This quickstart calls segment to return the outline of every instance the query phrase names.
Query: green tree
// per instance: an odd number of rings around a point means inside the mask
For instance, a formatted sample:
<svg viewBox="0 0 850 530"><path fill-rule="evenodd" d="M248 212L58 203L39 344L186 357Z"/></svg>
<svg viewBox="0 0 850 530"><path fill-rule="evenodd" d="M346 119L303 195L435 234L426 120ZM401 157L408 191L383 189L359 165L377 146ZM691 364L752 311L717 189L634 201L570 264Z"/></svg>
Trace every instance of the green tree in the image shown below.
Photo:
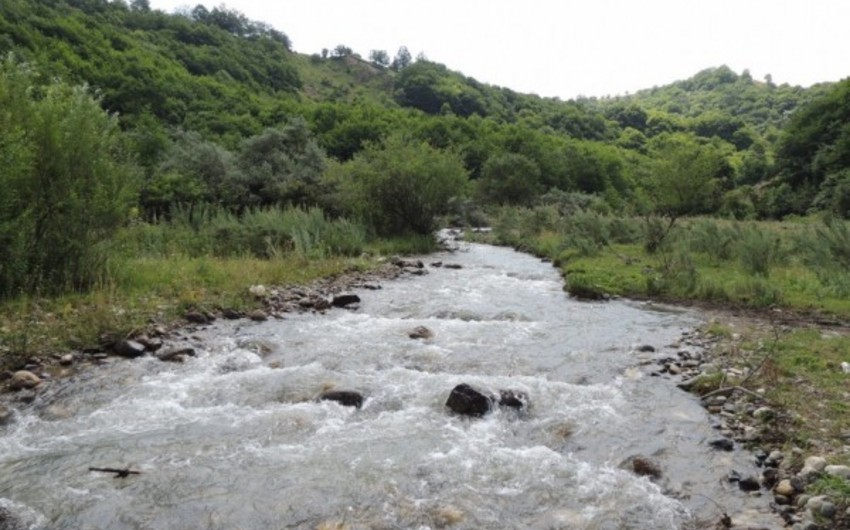
<svg viewBox="0 0 850 530"><path fill-rule="evenodd" d="M662 226L647 242L647 250L652 251L657 249L678 219L684 216L713 212L718 207L719 177L725 168L724 159L711 144L702 144L691 134L675 133L662 135L653 139L652 146L653 159L650 164L651 175L645 185L645 190L651 201L648 212L666 219L666 226Z"/></svg>
<svg viewBox="0 0 850 530"><path fill-rule="evenodd" d="M390 61L388 53L384 50L371 50L369 57L371 62L382 67L386 67L390 65Z"/></svg>
<svg viewBox="0 0 850 530"><path fill-rule="evenodd" d="M436 228L437 216L448 213L453 200L466 196L468 185L468 175L459 156L455 153L436 149L423 142L414 141L397 134L389 137L381 144L372 144L355 156L351 161L332 165L326 175L327 182L338 190L336 209L359 217L369 223L380 235L429 234Z"/></svg>
<svg viewBox="0 0 850 530"><path fill-rule="evenodd" d="M483 166L481 176L477 181L478 193L484 202L499 204L529 205L543 190L540 180L540 168L535 162L520 154L510 153L492 155Z"/></svg>
<svg viewBox="0 0 850 530"><path fill-rule="evenodd" d="M412 56L407 47L405 46L401 46L398 51L391 64L391 68L396 71L404 69L412 63Z"/></svg>
<svg viewBox="0 0 850 530"><path fill-rule="evenodd" d="M251 205L293 204L303 206L315 204L318 199L320 177L326 166L326 156L314 139L305 119L298 117L282 128L268 129L262 133L247 139L243 144L239 157L242 181L235 183L244 197L240 200L240 206Z"/></svg>
<svg viewBox="0 0 850 530"><path fill-rule="evenodd" d="M74 87L58 82L41 86L31 70L8 57L0 66L0 149L0 265L0 296L37 291L55 292L71 288L86 288L105 271L104 244L129 215L134 198L134 171L124 148L117 120L103 111L99 103L85 87Z"/></svg>

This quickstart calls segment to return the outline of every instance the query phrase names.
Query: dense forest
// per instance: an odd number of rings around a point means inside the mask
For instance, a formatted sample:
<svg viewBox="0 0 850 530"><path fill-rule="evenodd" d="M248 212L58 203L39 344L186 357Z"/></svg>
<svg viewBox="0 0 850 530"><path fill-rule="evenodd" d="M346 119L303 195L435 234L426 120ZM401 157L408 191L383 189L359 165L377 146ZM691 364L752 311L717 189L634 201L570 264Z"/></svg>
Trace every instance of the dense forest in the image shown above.
<svg viewBox="0 0 850 530"><path fill-rule="evenodd" d="M159 224L210 207L238 219L268 208L318 208L330 219L352 219L377 237L431 232L439 216L475 223L488 208L505 205L583 204L599 212L614 211L675 218L697 214L740 219L777 218L826 210L840 217L850 217L850 80L806 88L775 84L722 66L706 69L688 79L621 97L560 101L487 85L400 48L392 59L386 50L371 50L366 60L342 43L309 57L292 52L287 34L225 7L196 7L171 14L151 9L146 0L5 0L0 7L0 161L0 243L7 251L0 259L0 292L7 295L39 285L84 285L94 259L89 252L125 224Z"/></svg>

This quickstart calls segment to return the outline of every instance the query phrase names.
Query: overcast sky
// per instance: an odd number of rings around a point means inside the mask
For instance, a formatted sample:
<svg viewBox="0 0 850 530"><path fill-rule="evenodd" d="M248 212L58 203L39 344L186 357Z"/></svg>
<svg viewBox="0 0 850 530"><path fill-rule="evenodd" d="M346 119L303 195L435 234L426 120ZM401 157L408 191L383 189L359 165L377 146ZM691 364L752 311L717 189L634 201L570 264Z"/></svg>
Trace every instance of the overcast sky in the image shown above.
<svg viewBox="0 0 850 530"><path fill-rule="evenodd" d="M774 82L808 86L816 82L835 81L850 76L850 0L545 0L230 0L223 3L252 19L266 22L289 36L296 51L310 54L342 43L366 58L373 49L386 50L392 58L402 44L415 56L421 52L428 58L483 82L524 92L565 99L624 94L689 77L702 69L726 64L739 73L747 68L757 80L771 73ZM210 8L223 4L218 0L149 0L153 8L169 12L201 3Z"/></svg>

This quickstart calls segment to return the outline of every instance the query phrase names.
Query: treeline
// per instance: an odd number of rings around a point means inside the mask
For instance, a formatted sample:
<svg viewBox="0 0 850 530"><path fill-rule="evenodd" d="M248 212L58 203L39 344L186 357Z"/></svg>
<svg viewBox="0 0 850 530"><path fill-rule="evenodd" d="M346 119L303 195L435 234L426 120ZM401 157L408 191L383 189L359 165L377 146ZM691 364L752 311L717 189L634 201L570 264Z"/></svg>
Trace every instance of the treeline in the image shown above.
<svg viewBox="0 0 850 530"><path fill-rule="evenodd" d="M344 45L310 57L294 54L286 34L226 8L197 6L171 15L151 9L146 1L66 0L9 0L0 5L0 50L5 56L0 87L5 107L25 110L4 113L0 141L6 163L0 171L0 237L12 251L0 269L0 290L7 295L37 285L81 286L91 282L98 258L83 255L73 272L49 280L47 271L62 269L61 260L40 255L45 233L85 217L70 202L84 174L110 213L91 233L85 248L97 248L118 226L170 222L177 214L214 208L235 220L264 209L318 208L330 219L348 219L375 237L429 233L440 215L474 223L482 210L501 205L533 206L572 197L593 197L597 209L670 219L699 214L745 219L772 218L823 210L850 217L850 119L850 81L804 89L758 81L724 67L708 69L687 80L627 97L563 101L522 94L479 82L421 57L414 61L403 47L391 62L388 53L374 49L366 61ZM62 135L72 102L89 121L91 145ZM42 130L45 141L36 141L31 131ZM55 160L49 171L41 167L43 159ZM32 184L45 177L50 186Z"/></svg>

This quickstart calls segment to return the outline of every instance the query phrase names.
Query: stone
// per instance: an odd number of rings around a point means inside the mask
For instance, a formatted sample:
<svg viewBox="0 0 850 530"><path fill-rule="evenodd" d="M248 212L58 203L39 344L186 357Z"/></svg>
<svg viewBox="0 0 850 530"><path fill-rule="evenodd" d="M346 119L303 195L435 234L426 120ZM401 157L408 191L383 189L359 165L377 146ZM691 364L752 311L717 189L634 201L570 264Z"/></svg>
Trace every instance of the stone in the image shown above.
<svg viewBox="0 0 850 530"><path fill-rule="evenodd" d="M499 406L511 408L518 410L523 410L527 408L529 402L528 395L524 392L512 390L501 390L499 397Z"/></svg>
<svg viewBox="0 0 850 530"><path fill-rule="evenodd" d="M156 356L160 361L169 362L184 362L186 357L192 357L196 355L196 351L190 347L182 348L170 350L163 352L157 353Z"/></svg>
<svg viewBox="0 0 850 530"><path fill-rule="evenodd" d="M814 496L809 499L808 500L805 505L805 509L809 510L813 513L819 512L824 503L828 501L828 497L824 495L817 495L819 496Z"/></svg>
<svg viewBox="0 0 850 530"><path fill-rule="evenodd" d="M720 438L710 441L709 444L710 446L718 450L731 451L734 449L734 443L731 439L725 438Z"/></svg>
<svg viewBox="0 0 850 530"><path fill-rule="evenodd" d="M761 486L757 477L753 476L749 476L741 479L738 483L740 489L747 492L754 491L758 491Z"/></svg>
<svg viewBox="0 0 850 530"><path fill-rule="evenodd" d="M418 326L412 330L408 332L408 336L412 339L428 339L433 338L434 334L430 329L424 326Z"/></svg>
<svg viewBox="0 0 850 530"><path fill-rule="evenodd" d="M443 263L439 261L435 261L437 262L432 262L430 265L435 268L439 268L443 266Z"/></svg>
<svg viewBox="0 0 850 530"><path fill-rule="evenodd" d="M213 318L206 314L199 311L189 311L183 316L188 322L196 324L207 324L213 321Z"/></svg>
<svg viewBox="0 0 850 530"><path fill-rule="evenodd" d="M805 459L803 467L797 475L805 480L807 480L814 475L823 471L827 465L827 462L825 458L817 456L812 456Z"/></svg>
<svg viewBox="0 0 850 530"><path fill-rule="evenodd" d="M837 514L837 508L835 504L829 501L825 501L821 506L819 512L820 515L825 518L830 519L834 518Z"/></svg>
<svg viewBox="0 0 850 530"><path fill-rule="evenodd" d="M236 310L232 308L227 308L222 311L222 317L229 320L236 320L242 318L245 314L240 311Z"/></svg>
<svg viewBox="0 0 850 530"><path fill-rule="evenodd" d="M264 298L268 293L268 289L264 286L259 284L257 285L253 285L248 288L249 293L256 298Z"/></svg>
<svg viewBox="0 0 850 530"><path fill-rule="evenodd" d="M636 349L637 352L646 353L651 353L656 351L656 348L653 346L648 344L639 345Z"/></svg>
<svg viewBox="0 0 850 530"><path fill-rule="evenodd" d="M248 313L248 318L253 321L258 322L268 321L268 314L264 311L260 309L256 309Z"/></svg>
<svg viewBox="0 0 850 530"><path fill-rule="evenodd" d="M39 385L43 381L35 374L26 370L21 370L14 373L9 383L10 388L13 390L32 389Z"/></svg>
<svg viewBox="0 0 850 530"><path fill-rule="evenodd" d="M462 269L462 265L453 263L447 263L449 264L444 264L443 267L449 269L453 269L457 270Z"/></svg>
<svg viewBox="0 0 850 530"><path fill-rule="evenodd" d="M782 495L778 494L774 494L774 503L780 506L789 506L791 501L789 497Z"/></svg>
<svg viewBox="0 0 850 530"><path fill-rule="evenodd" d="M319 399L323 401L334 401L344 406L354 407L360 409L362 406L364 399L361 393L353 391L340 390L338 391L327 391L322 394Z"/></svg>
<svg viewBox="0 0 850 530"><path fill-rule="evenodd" d="M779 480L779 471L775 468L766 468L762 473L762 479L763 483L766 488L771 488L775 486Z"/></svg>
<svg viewBox="0 0 850 530"><path fill-rule="evenodd" d="M317 311L323 311L329 309L331 306L331 302L326 299L320 298L315 301L313 305L313 309Z"/></svg>
<svg viewBox="0 0 850 530"><path fill-rule="evenodd" d="M133 340L122 340L115 343L112 348L114 353L120 356L128 358L135 358L143 356L146 351L145 345L140 342Z"/></svg>
<svg viewBox="0 0 850 530"><path fill-rule="evenodd" d="M753 417L761 421L768 421L772 419L775 415L774 411L769 407L760 407L753 412Z"/></svg>
<svg viewBox="0 0 850 530"><path fill-rule="evenodd" d="M640 476L647 476L654 479L658 479L662 476L662 472L658 463L647 457L637 456L630 459L630 465L629 465L634 473Z"/></svg>
<svg viewBox="0 0 850 530"><path fill-rule="evenodd" d="M135 340L143 345L147 351L158 351L163 345L163 341L159 338L152 338L145 335L136 338Z"/></svg>
<svg viewBox="0 0 850 530"><path fill-rule="evenodd" d="M765 465L771 467L777 467L784 459L784 455L779 451L774 450L770 453L765 461Z"/></svg>
<svg viewBox="0 0 850 530"><path fill-rule="evenodd" d="M482 416L488 413L492 408L493 401L491 397L485 395L467 384L463 383L456 386L451 392L446 402L445 406L457 414L476 417Z"/></svg>
<svg viewBox="0 0 850 530"><path fill-rule="evenodd" d="M793 486L790 480L784 479L779 482L774 489L774 493L787 497L792 497L796 494L796 490Z"/></svg>
<svg viewBox="0 0 850 530"><path fill-rule="evenodd" d="M357 294L342 294L334 296L330 304L334 307L343 308L355 304L362 302L360 298Z"/></svg>
<svg viewBox="0 0 850 530"><path fill-rule="evenodd" d="M74 363L75 358L74 354L69 353L69 354L62 355L59 360L59 363L64 366L66 366L70 365Z"/></svg>
<svg viewBox="0 0 850 530"><path fill-rule="evenodd" d="M839 477L843 478L846 480L850 480L850 466L840 465L827 465L824 469L824 471L827 475Z"/></svg>

